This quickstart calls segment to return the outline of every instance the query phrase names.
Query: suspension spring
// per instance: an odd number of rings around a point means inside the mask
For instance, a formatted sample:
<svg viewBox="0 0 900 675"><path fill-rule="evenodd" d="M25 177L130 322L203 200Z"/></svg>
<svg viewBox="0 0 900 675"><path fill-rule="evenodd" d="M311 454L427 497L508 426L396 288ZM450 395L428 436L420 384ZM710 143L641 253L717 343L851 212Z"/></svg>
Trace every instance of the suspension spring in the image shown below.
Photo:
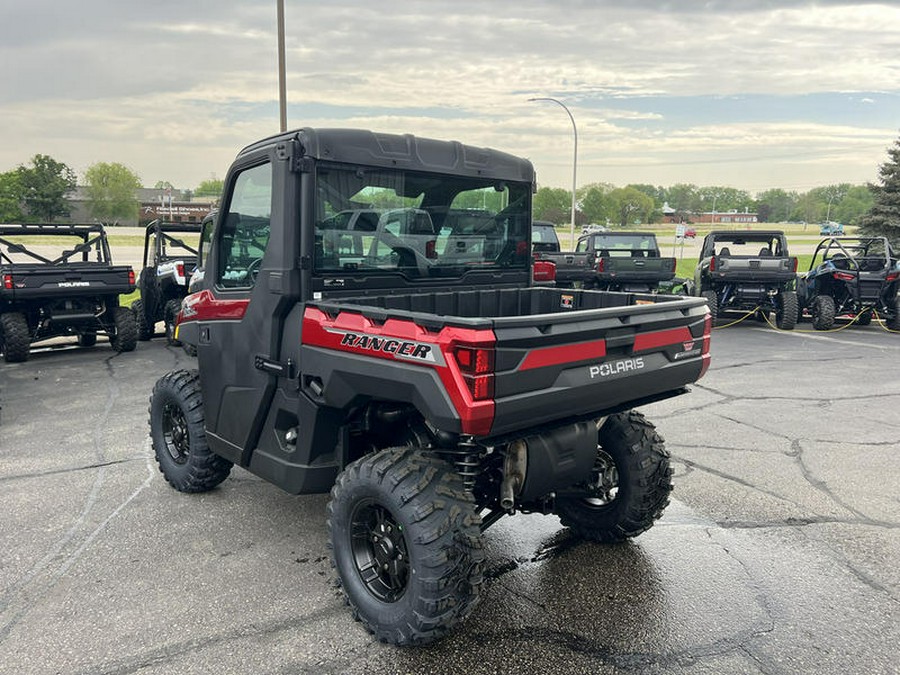
<svg viewBox="0 0 900 675"><path fill-rule="evenodd" d="M472 436L462 436L457 444L455 448L447 448L444 451L453 463L463 480L464 487L471 492L474 488L476 480L480 472L480 448L474 441Z"/></svg>

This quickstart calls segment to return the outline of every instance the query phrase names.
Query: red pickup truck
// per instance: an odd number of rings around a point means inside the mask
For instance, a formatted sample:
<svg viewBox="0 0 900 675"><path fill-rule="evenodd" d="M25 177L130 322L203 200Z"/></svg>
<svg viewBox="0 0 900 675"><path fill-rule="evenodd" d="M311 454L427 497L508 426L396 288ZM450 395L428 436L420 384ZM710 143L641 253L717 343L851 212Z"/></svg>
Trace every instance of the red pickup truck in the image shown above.
<svg viewBox="0 0 900 675"><path fill-rule="evenodd" d="M503 516L519 511L557 514L577 537L615 542L647 530L667 506L672 472L661 437L634 407L684 393L709 367L710 319L704 299L532 287L531 204L535 178L531 162L501 152L449 142L355 130L302 129L258 142L241 152L229 172L201 290L185 299L177 328L177 339L196 347L199 371L175 371L158 380L151 397L150 426L156 457L167 480L179 491L198 492L213 489L238 465L292 493L331 492L327 513L329 544L339 582L358 620L381 640L415 645L437 638L469 614L478 598L483 578L482 531ZM343 227L352 208L378 212L367 226ZM416 224L391 231L390 222Z"/></svg>

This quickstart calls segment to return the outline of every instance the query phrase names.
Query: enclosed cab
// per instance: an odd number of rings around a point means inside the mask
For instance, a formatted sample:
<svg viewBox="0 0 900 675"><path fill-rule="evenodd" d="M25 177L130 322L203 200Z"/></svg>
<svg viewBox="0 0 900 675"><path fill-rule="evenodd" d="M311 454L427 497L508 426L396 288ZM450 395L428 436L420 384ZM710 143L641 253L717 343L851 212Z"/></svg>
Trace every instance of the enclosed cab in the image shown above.
<svg viewBox="0 0 900 675"><path fill-rule="evenodd" d="M174 488L190 493L213 489L238 465L292 493L330 492L328 523L332 559L343 591L364 625L380 639L401 645L434 640L468 615L478 597L483 578L482 531L502 516L520 511L557 514L576 536L598 541L616 541L638 535L653 524L668 502L672 471L660 436L633 407L684 393L708 368L710 321L702 299L562 289L532 286L531 203L536 178L529 161L502 152L450 142L356 130L303 129L257 142L241 152L228 173L201 290L184 300L176 336L197 349L199 371L175 371L158 380L151 398L151 432L158 465Z"/></svg>

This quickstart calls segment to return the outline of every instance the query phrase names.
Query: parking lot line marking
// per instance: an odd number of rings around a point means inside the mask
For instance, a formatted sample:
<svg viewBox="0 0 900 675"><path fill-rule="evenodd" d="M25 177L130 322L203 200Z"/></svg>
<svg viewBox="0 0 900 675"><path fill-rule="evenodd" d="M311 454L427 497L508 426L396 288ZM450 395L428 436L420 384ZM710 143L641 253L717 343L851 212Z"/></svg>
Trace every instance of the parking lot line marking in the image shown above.
<svg viewBox="0 0 900 675"><path fill-rule="evenodd" d="M886 350L891 348L891 345L874 344L865 342L861 342L823 335L817 335L809 333L797 333L790 331L779 331L779 334L788 336L818 340L841 344L850 346L865 347ZM770 332L770 329L755 327L751 330L762 332Z"/></svg>

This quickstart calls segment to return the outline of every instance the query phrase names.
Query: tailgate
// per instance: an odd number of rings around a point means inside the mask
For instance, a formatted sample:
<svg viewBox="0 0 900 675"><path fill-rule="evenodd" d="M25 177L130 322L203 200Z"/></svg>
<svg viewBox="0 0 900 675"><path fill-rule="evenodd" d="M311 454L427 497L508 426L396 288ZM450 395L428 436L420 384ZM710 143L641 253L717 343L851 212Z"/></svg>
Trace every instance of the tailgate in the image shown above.
<svg viewBox="0 0 900 675"><path fill-rule="evenodd" d="M709 272L714 279L720 278L726 281L785 282L794 279L796 270L796 258L779 258L775 259L753 258L737 258L716 256L713 268Z"/></svg>
<svg viewBox="0 0 900 675"><path fill-rule="evenodd" d="M589 254L585 253L557 252L550 253L538 252L535 257L541 260L548 260L554 262L556 266L556 281L581 281L586 279L591 274L591 270L589 266Z"/></svg>
<svg viewBox="0 0 900 675"><path fill-rule="evenodd" d="M661 296L636 296L638 302L652 303L602 309L585 318L573 314L552 316L552 321L542 324L538 316L528 317L532 324L495 319L494 419L491 434L496 435L572 416L595 414L679 389L699 379L708 367L710 326L706 306L702 299Z"/></svg>
<svg viewBox="0 0 900 675"><path fill-rule="evenodd" d="M610 258L602 258L603 268L599 276L626 281L666 281L675 277L676 258Z"/></svg>
<svg viewBox="0 0 900 675"><path fill-rule="evenodd" d="M3 281L6 291L12 290L13 300L26 300L34 298L91 295L110 295L127 294L134 290L134 274L130 266L118 266L114 267L85 264L55 266L43 265L11 265L3 268Z"/></svg>

